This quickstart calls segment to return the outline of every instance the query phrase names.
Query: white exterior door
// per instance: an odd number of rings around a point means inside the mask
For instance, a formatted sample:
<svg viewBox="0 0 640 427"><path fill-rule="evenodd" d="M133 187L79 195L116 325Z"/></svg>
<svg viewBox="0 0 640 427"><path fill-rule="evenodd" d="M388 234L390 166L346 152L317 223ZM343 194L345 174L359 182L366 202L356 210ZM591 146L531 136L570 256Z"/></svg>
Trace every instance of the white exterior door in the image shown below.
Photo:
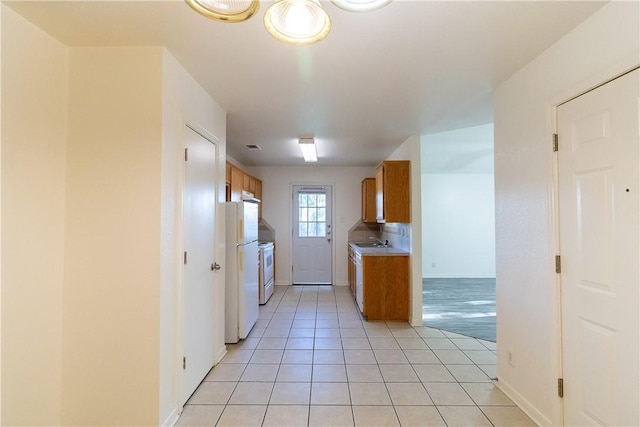
<svg viewBox="0 0 640 427"><path fill-rule="evenodd" d="M640 426L639 409L639 335L639 225L640 191L639 160L639 72L636 70L558 107L559 151L558 155L562 302L562 332L565 426Z"/></svg>
<svg viewBox="0 0 640 427"><path fill-rule="evenodd" d="M332 226L331 222L332 202L332 192L330 186L320 185L316 186L293 186L293 198L292 279L292 284L332 284Z"/></svg>
<svg viewBox="0 0 640 427"><path fill-rule="evenodd" d="M214 346L214 300L214 272L212 268L214 261L214 240L216 205L215 183L216 169L215 157L216 149L214 144L188 127L185 128L185 147L188 151L185 163L185 179L183 193L183 245L185 253L183 272L183 351L184 359L181 403L184 404L215 363Z"/></svg>

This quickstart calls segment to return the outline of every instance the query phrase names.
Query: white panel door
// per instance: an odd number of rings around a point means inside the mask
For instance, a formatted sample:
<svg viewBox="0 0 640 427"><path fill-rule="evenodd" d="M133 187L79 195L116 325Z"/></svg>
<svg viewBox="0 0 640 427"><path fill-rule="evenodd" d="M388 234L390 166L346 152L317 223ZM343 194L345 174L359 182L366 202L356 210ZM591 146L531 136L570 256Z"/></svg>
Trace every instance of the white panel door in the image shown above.
<svg viewBox="0 0 640 427"><path fill-rule="evenodd" d="M185 162L185 179L183 193L183 243L186 254L183 270L183 350L184 358L182 404L184 404L215 363L214 348L214 283L215 277L212 265L214 261L214 253L216 201L215 185L216 167L215 158L216 148L214 144L188 127L185 128L185 146L188 151L188 158Z"/></svg>
<svg viewBox="0 0 640 427"><path fill-rule="evenodd" d="M640 180L639 169L639 72L636 70L562 105L558 109L559 152L558 157L559 179L560 242L562 261L562 331L565 426L640 426L639 360L639 221Z"/></svg>
<svg viewBox="0 0 640 427"><path fill-rule="evenodd" d="M331 217L332 195L331 186L293 186L293 202L292 279L292 284L332 284L332 230Z"/></svg>

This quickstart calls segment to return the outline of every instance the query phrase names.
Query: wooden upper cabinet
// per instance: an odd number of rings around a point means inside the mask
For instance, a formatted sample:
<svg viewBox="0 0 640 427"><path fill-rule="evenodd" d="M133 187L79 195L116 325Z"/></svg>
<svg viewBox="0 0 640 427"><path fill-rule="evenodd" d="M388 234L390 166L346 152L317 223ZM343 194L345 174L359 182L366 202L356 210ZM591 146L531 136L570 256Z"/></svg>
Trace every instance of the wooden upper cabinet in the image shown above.
<svg viewBox="0 0 640 427"><path fill-rule="evenodd" d="M257 179L253 177L249 177L249 187L248 191L255 195L256 193L256 191Z"/></svg>
<svg viewBox="0 0 640 427"><path fill-rule="evenodd" d="M410 223L410 161L384 161L376 167L376 221L382 223Z"/></svg>
<svg viewBox="0 0 640 427"><path fill-rule="evenodd" d="M242 201L242 196L243 186L244 174L241 170L235 167L231 167L231 178L230 183L231 193L231 197L230 201Z"/></svg>
<svg viewBox="0 0 640 427"><path fill-rule="evenodd" d="M376 178L365 178L361 184L362 191L361 202L361 218L362 222L369 223L377 221L376 216L377 216L376 209Z"/></svg>
<svg viewBox="0 0 640 427"><path fill-rule="evenodd" d="M254 194L256 198L262 200L262 181L261 181L257 179L255 181L255 189Z"/></svg>
<svg viewBox="0 0 640 427"><path fill-rule="evenodd" d="M244 174L243 177L243 185L242 187L244 191L250 191L250 186L251 176L247 174Z"/></svg>
<svg viewBox="0 0 640 427"><path fill-rule="evenodd" d="M227 166L227 187L229 188L227 201L242 201L242 191L248 191L254 194L255 197L262 200L262 181L248 174L227 161L226 168ZM259 218L262 219L262 202L259 205Z"/></svg>
<svg viewBox="0 0 640 427"><path fill-rule="evenodd" d="M263 219L262 218L262 207L263 203L262 190L262 181L261 181L257 179L255 181L255 189L254 194L257 199L262 200L259 204L258 210L259 214L259 220Z"/></svg>

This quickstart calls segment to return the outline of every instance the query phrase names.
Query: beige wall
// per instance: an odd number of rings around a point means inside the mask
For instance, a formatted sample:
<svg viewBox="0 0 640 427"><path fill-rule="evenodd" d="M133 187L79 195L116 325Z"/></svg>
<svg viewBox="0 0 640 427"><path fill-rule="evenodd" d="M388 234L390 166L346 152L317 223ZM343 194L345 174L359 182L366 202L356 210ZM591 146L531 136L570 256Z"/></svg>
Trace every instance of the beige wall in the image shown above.
<svg viewBox="0 0 640 427"><path fill-rule="evenodd" d="M334 212L333 222L334 234L334 285L347 285L347 247L348 231L361 217L361 180L366 177L374 177L375 171L374 167L338 167L303 166L299 167L262 167L246 168L263 181L263 217L276 231L276 285L291 285L291 266L292 184L325 184L333 186Z"/></svg>
<svg viewBox="0 0 640 427"><path fill-rule="evenodd" d="M553 263L557 245L557 238L553 204L554 172L551 137L555 130L555 106L640 63L639 32L639 4L635 2L610 2L499 87L495 96L496 265L498 370L499 384L539 425L560 425L562 421L562 403L554 392L557 379L561 374L560 330L558 285ZM513 351L517 363L513 368L507 361L507 351Z"/></svg>
<svg viewBox="0 0 640 427"><path fill-rule="evenodd" d="M66 125L67 115L67 67L68 49L6 7L2 6L2 210L2 425L60 425L61 357L64 222Z"/></svg>
<svg viewBox="0 0 640 427"><path fill-rule="evenodd" d="M162 116L162 48L73 48L70 55L69 132L67 148L67 176L63 354L63 386L62 419L64 424L157 424L157 413L159 357L160 209L161 124Z"/></svg>
<svg viewBox="0 0 640 427"><path fill-rule="evenodd" d="M2 250L2 291L2 425L171 425L178 416L180 391L178 358L180 353L179 260L182 166L181 155L185 121L198 126L218 138L219 193L224 200L225 113L162 47L128 48L67 48L2 5ZM218 331L217 348L219 358L224 352L223 333ZM219 214L215 230L223 237L224 217ZM217 253L224 255L224 237L215 240ZM224 301L223 283L218 283L218 301ZM220 320L224 311L220 302L216 308Z"/></svg>

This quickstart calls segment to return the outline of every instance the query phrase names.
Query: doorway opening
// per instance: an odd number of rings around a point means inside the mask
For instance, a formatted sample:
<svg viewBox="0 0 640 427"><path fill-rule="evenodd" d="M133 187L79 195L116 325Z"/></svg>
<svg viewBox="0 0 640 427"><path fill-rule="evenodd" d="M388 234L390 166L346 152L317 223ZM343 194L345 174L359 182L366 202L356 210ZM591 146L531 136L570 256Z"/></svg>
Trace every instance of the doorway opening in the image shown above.
<svg viewBox="0 0 640 427"><path fill-rule="evenodd" d="M328 185L294 185L292 189L293 209L292 249L292 284L301 285L332 285L332 260L333 256L332 221L332 187Z"/></svg>
<svg viewBox="0 0 640 427"><path fill-rule="evenodd" d="M421 140L422 217L423 319L424 325L450 332L494 342L496 338L495 253L495 220L493 146L493 123L424 136Z"/></svg>

